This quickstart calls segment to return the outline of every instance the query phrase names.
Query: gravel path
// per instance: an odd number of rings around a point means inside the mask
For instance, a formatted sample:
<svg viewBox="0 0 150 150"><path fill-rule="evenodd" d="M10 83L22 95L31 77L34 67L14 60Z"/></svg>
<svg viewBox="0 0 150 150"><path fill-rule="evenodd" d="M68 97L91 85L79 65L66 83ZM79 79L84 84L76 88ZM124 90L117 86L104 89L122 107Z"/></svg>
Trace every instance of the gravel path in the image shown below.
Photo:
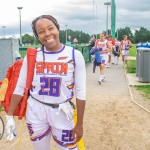
<svg viewBox="0 0 150 150"><path fill-rule="evenodd" d="M112 65L111 68L106 68L106 81L99 85L97 81L99 77L99 69L97 66L95 75L92 72L92 64L87 64L87 100L85 113L84 128L84 137L83 137L86 149L87 150L150 150L150 114L145 111L133 103L132 103L123 67L122 67L121 63L118 65ZM0 142L0 150L33 150L26 128L23 131L22 139L20 145L16 144L19 137L19 134L21 130L21 122L17 122L17 129L18 137L12 143L7 143L4 137ZM52 150L58 150L52 141ZM5 114L0 114L3 116Z"/></svg>
<svg viewBox="0 0 150 150"><path fill-rule="evenodd" d="M125 74L123 68L121 64L117 66L113 65L109 68L106 69L106 81L102 85L98 85L97 80L98 80L99 72L98 67L95 74L91 74L91 64L87 66L87 92L87 106L85 116L85 128L84 139L87 150L150 150L150 127L149 129L150 121L150 114L143 110L133 103L131 101L131 97L129 92Z"/></svg>

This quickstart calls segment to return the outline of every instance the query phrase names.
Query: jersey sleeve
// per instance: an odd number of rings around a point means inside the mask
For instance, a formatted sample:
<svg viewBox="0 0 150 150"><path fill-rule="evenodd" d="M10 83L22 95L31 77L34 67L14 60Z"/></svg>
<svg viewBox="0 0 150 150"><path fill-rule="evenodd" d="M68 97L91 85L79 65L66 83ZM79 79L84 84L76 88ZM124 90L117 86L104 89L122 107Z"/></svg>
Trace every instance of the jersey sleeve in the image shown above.
<svg viewBox="0 0 150 150"><path fill-rule="evenodd" d="M75 61L76 65L75 70L75 88L76 98L80 99L81 100L86 100L86 75L85 62L83 57L80 51L76 50L75 51Z"/></svg>
<svg viewBox="0 0 150 150"><path fill-rule="evenodd" d="M24 94L24 89L26 85L27 71L27 58L26 55L23 61L23 64L21 68L19 76L18 81L16 85L16 87L13 94L15 94L23 96Z"/></svg>

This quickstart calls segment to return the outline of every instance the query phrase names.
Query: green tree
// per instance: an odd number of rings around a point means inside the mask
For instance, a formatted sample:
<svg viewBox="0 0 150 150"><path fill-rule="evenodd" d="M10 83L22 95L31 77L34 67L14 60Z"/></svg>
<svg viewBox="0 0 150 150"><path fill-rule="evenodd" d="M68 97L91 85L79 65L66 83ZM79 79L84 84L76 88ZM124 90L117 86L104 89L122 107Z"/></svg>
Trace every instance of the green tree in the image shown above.
<svg viewBox="0 0 150 150"><path fill-rule="evenodd" d="M22 40L23 44L33 44L34 42L34 37L28 34L26 34L22 36Z"/></svg>
<svg viewBox="0 0 150 150"><path fill-rule="evenodd" d="M146 42L150 40L150 31L147 29L143 27L139 28L141 29L135 31L134 39L135 43L144 42Z"/></svg>
<svg viewBox="0 0 150 150"><path fill-rule="evenodd" d="M119 31L116 32L116 36L117 38L117 33L118 32L118 40L121 40L119 41L123 40L123 36L122 38L123 35L127 35L130 40L133 41L133 35L130 28L128 27L124 27L126 28L121 28L117 30Z"/></svg>
<svg viewBox="0 0 150 150"><path fill-rule="evenodd" d="M78 42L81 43L88 43L90 39L90 35L81 31L74 31L70 29L67 30L67 35L70 35L73 41L74 38L77 38ZM65 45L66 41L66 30L61 30L60 33L60 42L64 43Z"/></svg>

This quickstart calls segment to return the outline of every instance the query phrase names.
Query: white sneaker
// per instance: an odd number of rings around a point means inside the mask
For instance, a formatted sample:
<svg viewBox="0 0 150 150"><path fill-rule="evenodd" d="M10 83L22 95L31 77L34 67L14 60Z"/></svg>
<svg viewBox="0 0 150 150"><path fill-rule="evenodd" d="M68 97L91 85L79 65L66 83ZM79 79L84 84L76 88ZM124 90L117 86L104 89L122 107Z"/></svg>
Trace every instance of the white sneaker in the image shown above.
<svg viewBox="0 0 150 150"><path fill-rule="evenodd" d="M110 68L110 64L108 64L104 67L109 68Z"/></svg>
<svg viewBox="0 0 150 150"><path fill-rule="evenodd" d="M100 81L104 82L105 81L105 77L102 77L104 78Z"/></svg>
<svg viewBox="0 0 150 150"><path fill-rule="evenodd" d="M98 81L99 84L102 84L102 80L100 78Z"/></svg>

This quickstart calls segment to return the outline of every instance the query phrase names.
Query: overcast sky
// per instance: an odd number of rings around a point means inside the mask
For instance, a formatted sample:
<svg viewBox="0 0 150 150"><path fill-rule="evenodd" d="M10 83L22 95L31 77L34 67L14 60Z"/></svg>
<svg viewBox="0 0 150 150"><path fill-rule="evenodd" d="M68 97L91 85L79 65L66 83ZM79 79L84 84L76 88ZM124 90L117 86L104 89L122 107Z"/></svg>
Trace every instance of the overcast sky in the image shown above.
<svg viewBox="0 0 150 150"><path fill-rule="evenodd" d="M99 33L106 30L106 11L107 13L106 5L104 5L104 2L112 1L110 0L55 0L0 0L0 36L3 37L4 35L4 28L1 27L6 25L5 30L5 36L9 35L13 36L14 35L19 34L19 11L16 7L21 6L24 8L21 10L22 24L22 34L28 33L32 33L31 27L31 23L33 19L40 15L47 14L53 15L58 21L62 30L66 29L66 24L68 29L83 31L90 34L90 35L94 33ZM134 30L139 28L144 27L150 30L150 0L116 0L116 28L123 28L127 26ZM109 8L109 29L111 25L110 18L110 5Z"/></svg>

